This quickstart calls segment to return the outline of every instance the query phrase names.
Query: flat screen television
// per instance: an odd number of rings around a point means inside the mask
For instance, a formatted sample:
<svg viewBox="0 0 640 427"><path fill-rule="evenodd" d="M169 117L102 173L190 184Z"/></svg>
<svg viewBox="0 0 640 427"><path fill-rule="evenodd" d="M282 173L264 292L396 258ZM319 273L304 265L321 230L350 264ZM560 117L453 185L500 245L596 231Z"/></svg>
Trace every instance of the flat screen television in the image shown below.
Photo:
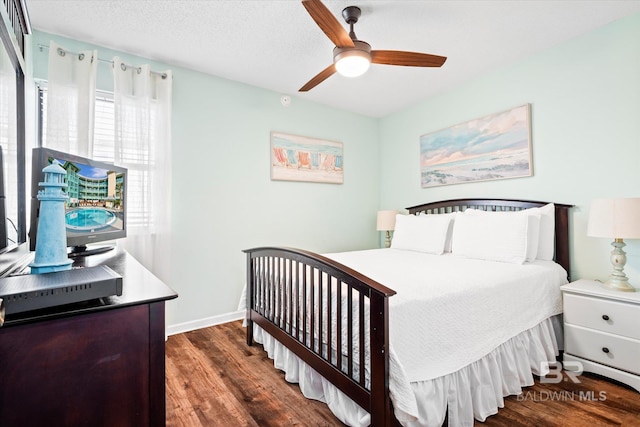
<svg viewBox="0 0 640 427"><path fill-rule="evenodd" d="M33 148L32 157L30 229L29 234L30 250L35 251L39 213L39 201L37 197L40 188L39 183L45 179L42 169L51 164L55 158L66 171L66 192L68 196L65 206L65 222L67 245L70 249L69 256L83 256L106 251L113 248L113 245L88 247L92 244L126 237L126 207L127 169L113 164L99 161L42 147Z"/></svg>

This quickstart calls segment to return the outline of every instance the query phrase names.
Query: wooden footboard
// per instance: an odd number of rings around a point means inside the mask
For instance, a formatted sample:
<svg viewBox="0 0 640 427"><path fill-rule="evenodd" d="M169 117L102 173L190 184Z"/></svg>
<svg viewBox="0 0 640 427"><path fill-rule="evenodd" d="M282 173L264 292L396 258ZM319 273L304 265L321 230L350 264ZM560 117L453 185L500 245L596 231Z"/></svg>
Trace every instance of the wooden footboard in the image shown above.
<svg viewBox="0 0 640 427"><path fill-rule="evenodd" d="M341 264L314 253L290 248L265 247L245 250L247 257L247 344L253 343L253 323L256 323L359 405L370 413L372 426L392 426L395 422L389 396L389 334L388 298L394 295L394 291Z"/></svg>

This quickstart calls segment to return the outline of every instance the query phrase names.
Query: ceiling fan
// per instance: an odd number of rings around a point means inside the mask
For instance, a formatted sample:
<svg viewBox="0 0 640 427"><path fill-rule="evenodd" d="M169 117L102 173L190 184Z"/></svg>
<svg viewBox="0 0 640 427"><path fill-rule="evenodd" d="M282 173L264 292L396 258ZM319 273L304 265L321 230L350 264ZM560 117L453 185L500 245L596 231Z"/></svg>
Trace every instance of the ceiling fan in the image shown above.
<svg viewBox="0 0 640 427"><path fill-rule="evenodd" d="M319 0L302 0L303 5L316 23L335 45L333 56L334 63L327 67L298 90L302 92L306 92L318 85L336 72L349 77L354 77L364 74L371 63L404 66L427 67L441 67L448 58L430 54L390 50L371 50L371 46L367 43L357 39L354 30L354 25L358 20L361 14L360 8L353 6L346 7L342 12L342 16L350 27L350 32L348 33L325 5Z"/></svg>

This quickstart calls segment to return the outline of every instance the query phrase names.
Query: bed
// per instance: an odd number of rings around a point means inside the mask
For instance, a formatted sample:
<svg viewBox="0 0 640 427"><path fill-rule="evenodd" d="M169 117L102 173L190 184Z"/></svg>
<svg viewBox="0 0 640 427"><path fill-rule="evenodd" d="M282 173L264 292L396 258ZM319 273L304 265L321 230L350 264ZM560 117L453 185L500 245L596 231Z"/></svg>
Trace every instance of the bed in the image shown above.
<svg viewBox="0 0 640 427"><path fill-rule="evenodd" d="M474 418L482 421L503 406L503 396L521 393L522 387L533 384L533 374L542 375L557 355L561 307L560 285L567 283L570 266L568 235L568 205L518 200L458 199L424 204L407 208L410 215L398 217L392 248L322 255L299 249L268 247L247 249L247 282L242 303L246 306L247 343L261 342L277 368L284 370L287 381L299 383L304 396L324 401L343 423L354 426L439 426L448 419L449 425L473 425ZM477 241L492 242L487 245L476 245Z"/></svg>

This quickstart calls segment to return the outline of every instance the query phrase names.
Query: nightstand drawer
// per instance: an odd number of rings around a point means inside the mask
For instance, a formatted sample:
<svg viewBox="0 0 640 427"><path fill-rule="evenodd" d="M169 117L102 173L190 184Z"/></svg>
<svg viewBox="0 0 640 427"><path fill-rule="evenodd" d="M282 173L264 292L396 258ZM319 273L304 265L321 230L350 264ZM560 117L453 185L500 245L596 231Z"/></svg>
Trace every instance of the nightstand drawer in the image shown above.
<svg viewBox="0 0 640 427"><path fill-rule="evenodd" d="M631 339L585 328L573 325L565 324L564 332L565 336L565 352L577 356L637 374L640 374L640 340Z"/></svg>
<svg viewBox="0 0 640 427"><path fill-rule="evenodd" d="M635 339L640 339L640 305L568 293L564 293L564 321L569 324L582 326Z"/></svg>

